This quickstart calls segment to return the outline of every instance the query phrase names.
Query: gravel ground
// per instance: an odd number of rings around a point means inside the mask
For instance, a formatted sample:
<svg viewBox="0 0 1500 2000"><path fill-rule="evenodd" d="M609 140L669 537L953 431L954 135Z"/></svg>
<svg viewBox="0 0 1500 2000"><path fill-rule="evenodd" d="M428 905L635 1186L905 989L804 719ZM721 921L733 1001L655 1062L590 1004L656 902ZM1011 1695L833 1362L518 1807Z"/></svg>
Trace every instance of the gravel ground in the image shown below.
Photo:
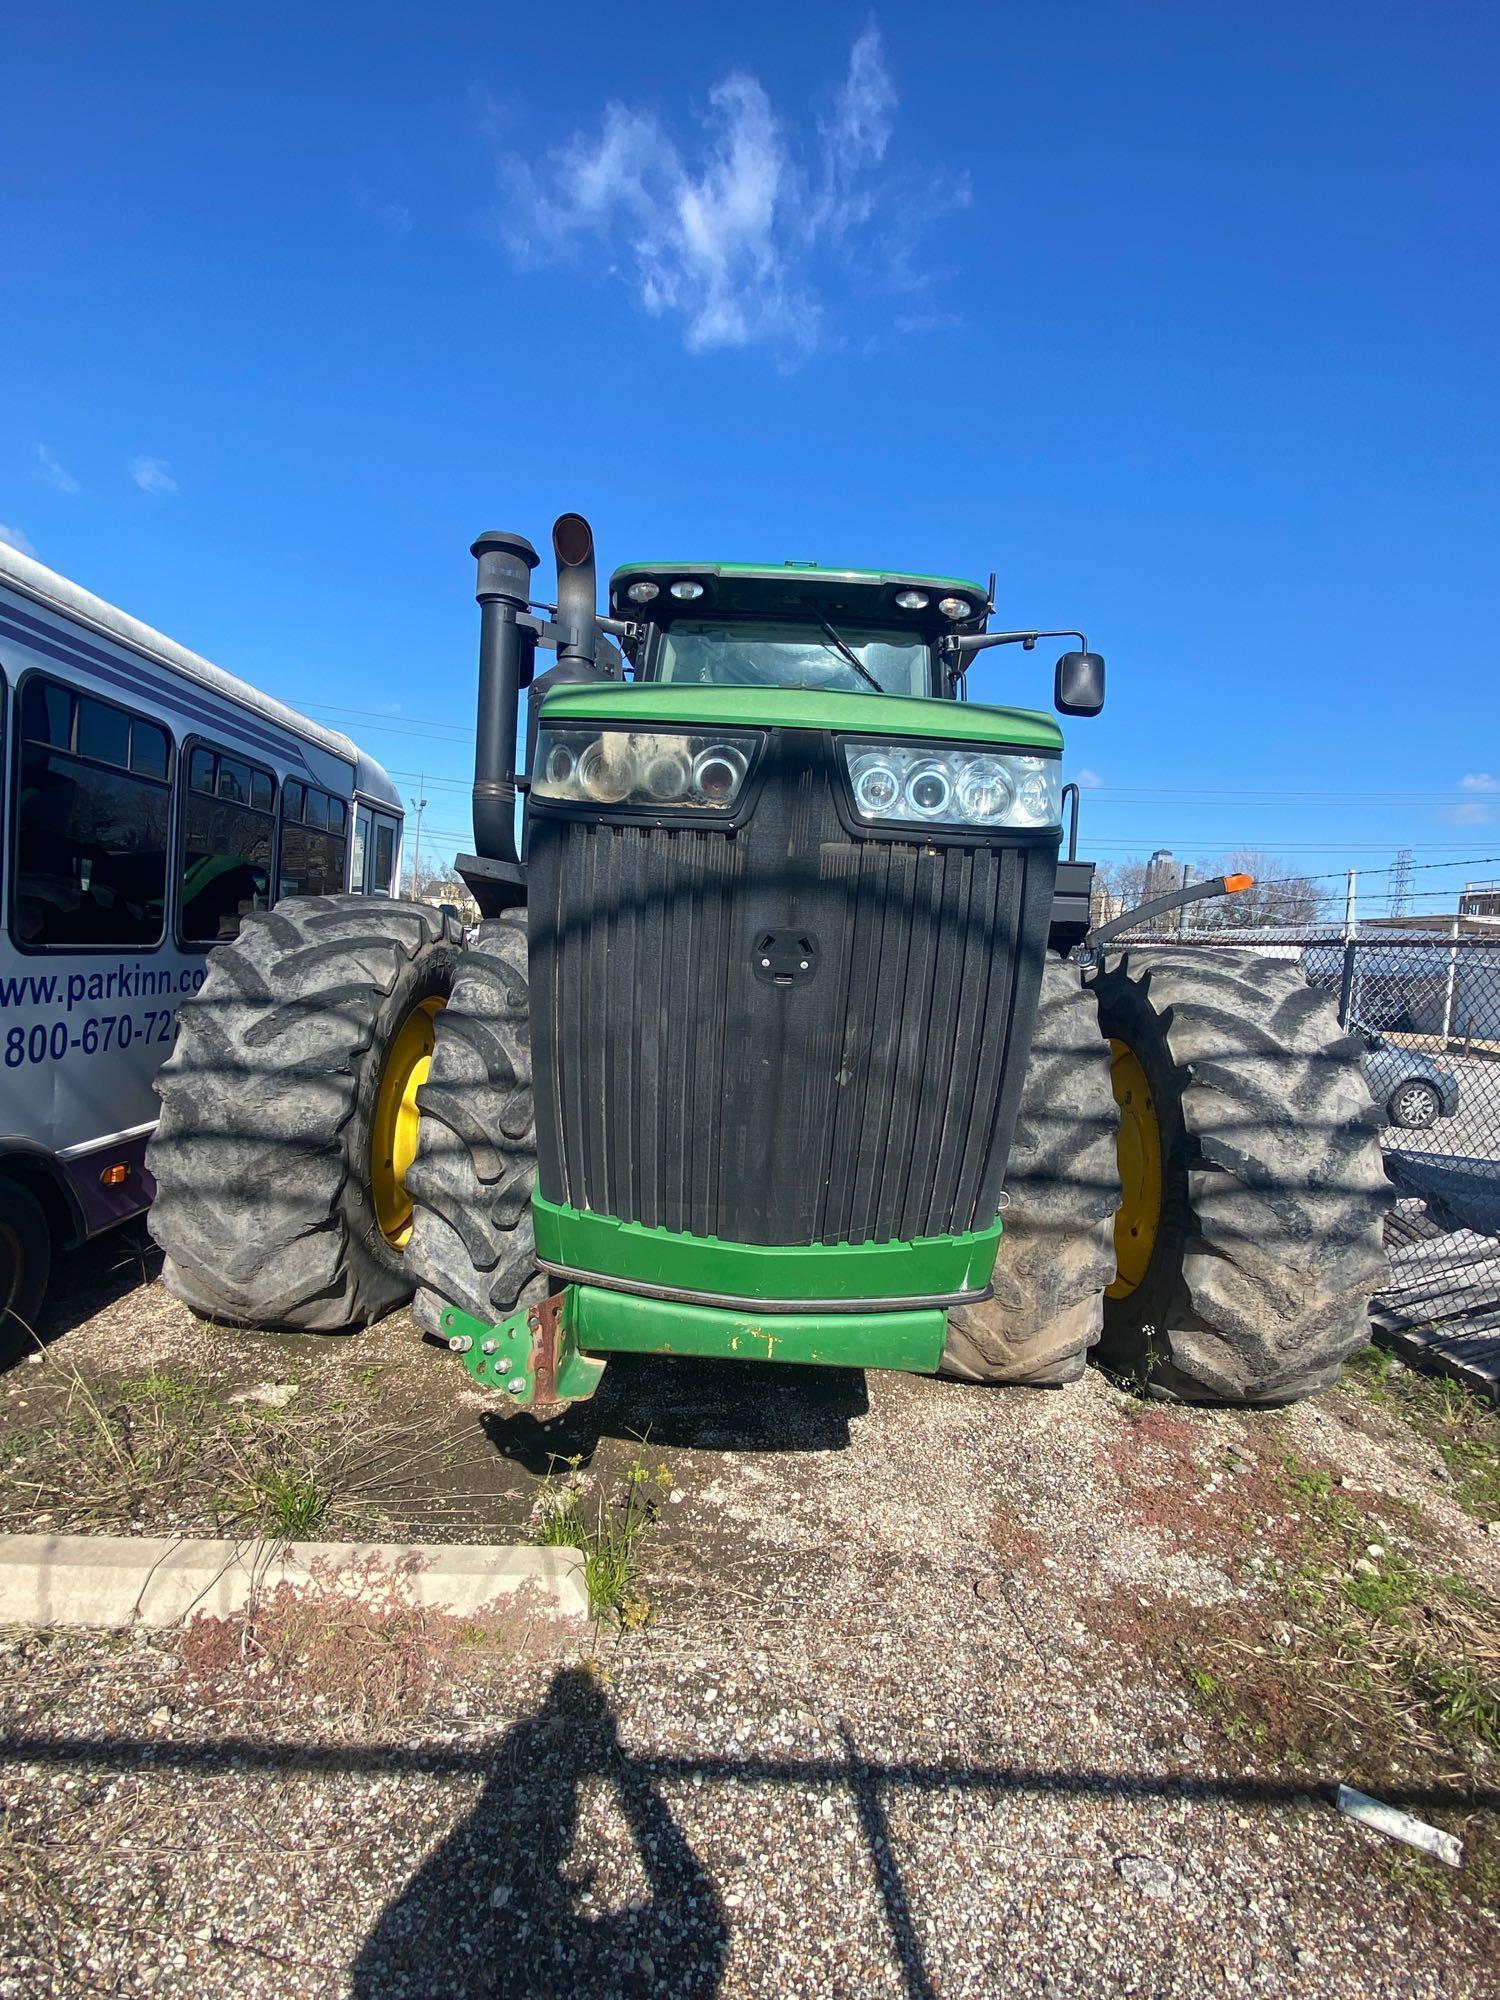
<svg viewBox="0 0 1500 2000"><path fill-rule="evenodd" d="M1481 1995L1497 1992L1494 1757L1416 1726L1377 1745L1358 1707L1258 1708L1225 1700L1222 1661L1237 1646L1259 1672L1280 1646L1324 1643L1285 1593L1286 1561L1322 1500L1296 1498L1286 1467L1415 1564L1461 1577L1470 1609L1500 1594L1500 1539L1464 1509L1428 1442L1378 1398L1352 1387L1290 1412L1249 1417L1143 1408L1094 1373L1066 1392L992 1392L917 1378L630 1360L613 1363L600 1396L553 1430L498 1423L403 1315L352 1341L287 1341L200 1328L155 1286L104 1268L81 1272L46 1361L4 1378L0 1446L46 1416L60 1369L104 1385L111 1371L171 1366L223 1377L224 1395L295 1381L294 1409L330 1409L360 1392L452 1441L421 1494L405 1486L386 1509L395 1525L514 1534L534 1518L549 1451L579 1457L586 1496L610 1497L636 1454L675 1480L644 1549L652 1622L598 1639L538 1623L493 1645L448 1644L401 1714L354 1703L341 1683L267 1673L224 1633L218 1652L166 1635L0 1635L0 1995L322 1996L567 1995L987 1996L1001 1994ZM1327 1792L1343 1776L1462 1834L1473 1863L1451 1877L1334 1814Z"/></svg>

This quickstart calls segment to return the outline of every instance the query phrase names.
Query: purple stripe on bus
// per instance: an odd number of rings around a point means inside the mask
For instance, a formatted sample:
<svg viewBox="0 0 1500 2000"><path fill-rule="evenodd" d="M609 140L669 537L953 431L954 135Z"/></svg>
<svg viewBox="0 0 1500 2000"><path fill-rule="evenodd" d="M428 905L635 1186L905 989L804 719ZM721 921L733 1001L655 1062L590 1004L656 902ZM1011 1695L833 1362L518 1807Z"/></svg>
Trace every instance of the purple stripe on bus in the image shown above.
<svg viewBox="0 0 1500 2000"><path fill-rule="evenodd" d="M149 1137L144 1136L109 1143L62 1163L83 1214L85 1235L91 1236L140 1214L150 1205L156 1186L144 1162ZM108 1166L123 1162L129 1170L123 1184L105 1187L99 1177Z"/></svg>

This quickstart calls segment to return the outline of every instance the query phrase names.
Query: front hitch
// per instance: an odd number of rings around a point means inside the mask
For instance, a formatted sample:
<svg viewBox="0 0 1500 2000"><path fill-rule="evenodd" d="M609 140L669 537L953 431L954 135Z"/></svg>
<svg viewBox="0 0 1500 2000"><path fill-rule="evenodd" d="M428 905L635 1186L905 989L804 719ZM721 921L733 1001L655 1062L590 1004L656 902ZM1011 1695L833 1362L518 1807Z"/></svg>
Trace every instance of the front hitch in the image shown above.
<svg viewBox="0 0 1500 2000"><path fill-rule="evenodd" d="M592 1397L603 1375L605 1360L580 1352L573 1332L576 1287L570 1285L536 1304L518 1310L497 1324L488 1324L452 1307L443 1310L440 1323L450 1351L459 1356L472 1379L483 1389L502 1392L506 1415L525 1410L539 1416L552 1416L571 1403Z"/></svg>

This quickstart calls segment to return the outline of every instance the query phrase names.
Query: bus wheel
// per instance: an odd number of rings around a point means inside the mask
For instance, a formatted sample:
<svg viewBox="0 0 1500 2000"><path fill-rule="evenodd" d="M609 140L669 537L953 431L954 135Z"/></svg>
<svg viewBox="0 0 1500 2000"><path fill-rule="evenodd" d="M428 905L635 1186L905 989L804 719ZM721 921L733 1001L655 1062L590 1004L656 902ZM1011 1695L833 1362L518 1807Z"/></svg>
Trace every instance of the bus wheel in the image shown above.
<svg viewBox="0 0 1500 2000"><path fill-rule="evenodd" d="M51 1238L45 1212L29 1192L9 1181L0 1181L0 1357L13 1355L33 1346L37 1338L35 1329L49 1279L51 1260Z"/></svg>
<svg viewBox="0 0 1500 2000"><path fill-rule="evenodd" d="M430 1061L436 1017L448 999L463 946L458 919L422 905L354 896L287 898L268 913L248 918L236 940L213 951L202 990L183 1006L176 1047L157 1080L163 1111L147 1160L158 1185L149 1228L166 1255L163 1278L171 1291L202 1316L238 1324L332 1332L362 1326L409 1300L415 1285L405 1257L413 1219L404 1179L417 1143L417 1097Z"/></svg>

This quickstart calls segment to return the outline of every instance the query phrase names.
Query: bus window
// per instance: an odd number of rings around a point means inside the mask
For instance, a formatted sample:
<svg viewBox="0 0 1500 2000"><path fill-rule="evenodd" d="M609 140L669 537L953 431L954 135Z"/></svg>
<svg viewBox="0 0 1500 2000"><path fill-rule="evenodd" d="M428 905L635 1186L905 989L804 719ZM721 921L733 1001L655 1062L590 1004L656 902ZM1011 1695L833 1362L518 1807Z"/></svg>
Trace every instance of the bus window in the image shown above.
<svg viewBox="0 0 1500 2000"><path fill-rule="evenodd" d="M16 943L34 948L73 946L149 947L162 939L166 892L169 741L159 725L41 675L31 675L22 689L18 791L12 827L13 883L12 933ZM140 755L132 757L132 735L139 730Z"/></svg>
<svg viewBox="0 0 1500 2000"><path fill-rule="evenodd" d="M370 850L370 839L371 817L369 811L361 808L356 810L350 877L351 889L356 892L368 891L367 870L367 856Z"/></svg>
<svg viewBox="0 0 1500 2000"><path fill-rule="evenodd" d="M347 816L346 803L315 787L298 782L284 785L279 890L280 895L337 894L344 890Z"/></svg>
<svg viewBox="0 0 1500 2000"><path fill-rule="evenodd" d="M269 774L203 746L194 746L188 757L188 784L182 800L181 931L183 943L210 944L235 937L246 914L270 907L275 821L269 806L254 807L255 796L274 800L274 781Z"/></svg>
<svg viewBox="0 0 1500 2000"><path fill-rule="evenodd" d="M371 893L382 896L390 896L394 869L396 834L395 826L388 821L377 818L375 825L374 860Z"/></svg>

